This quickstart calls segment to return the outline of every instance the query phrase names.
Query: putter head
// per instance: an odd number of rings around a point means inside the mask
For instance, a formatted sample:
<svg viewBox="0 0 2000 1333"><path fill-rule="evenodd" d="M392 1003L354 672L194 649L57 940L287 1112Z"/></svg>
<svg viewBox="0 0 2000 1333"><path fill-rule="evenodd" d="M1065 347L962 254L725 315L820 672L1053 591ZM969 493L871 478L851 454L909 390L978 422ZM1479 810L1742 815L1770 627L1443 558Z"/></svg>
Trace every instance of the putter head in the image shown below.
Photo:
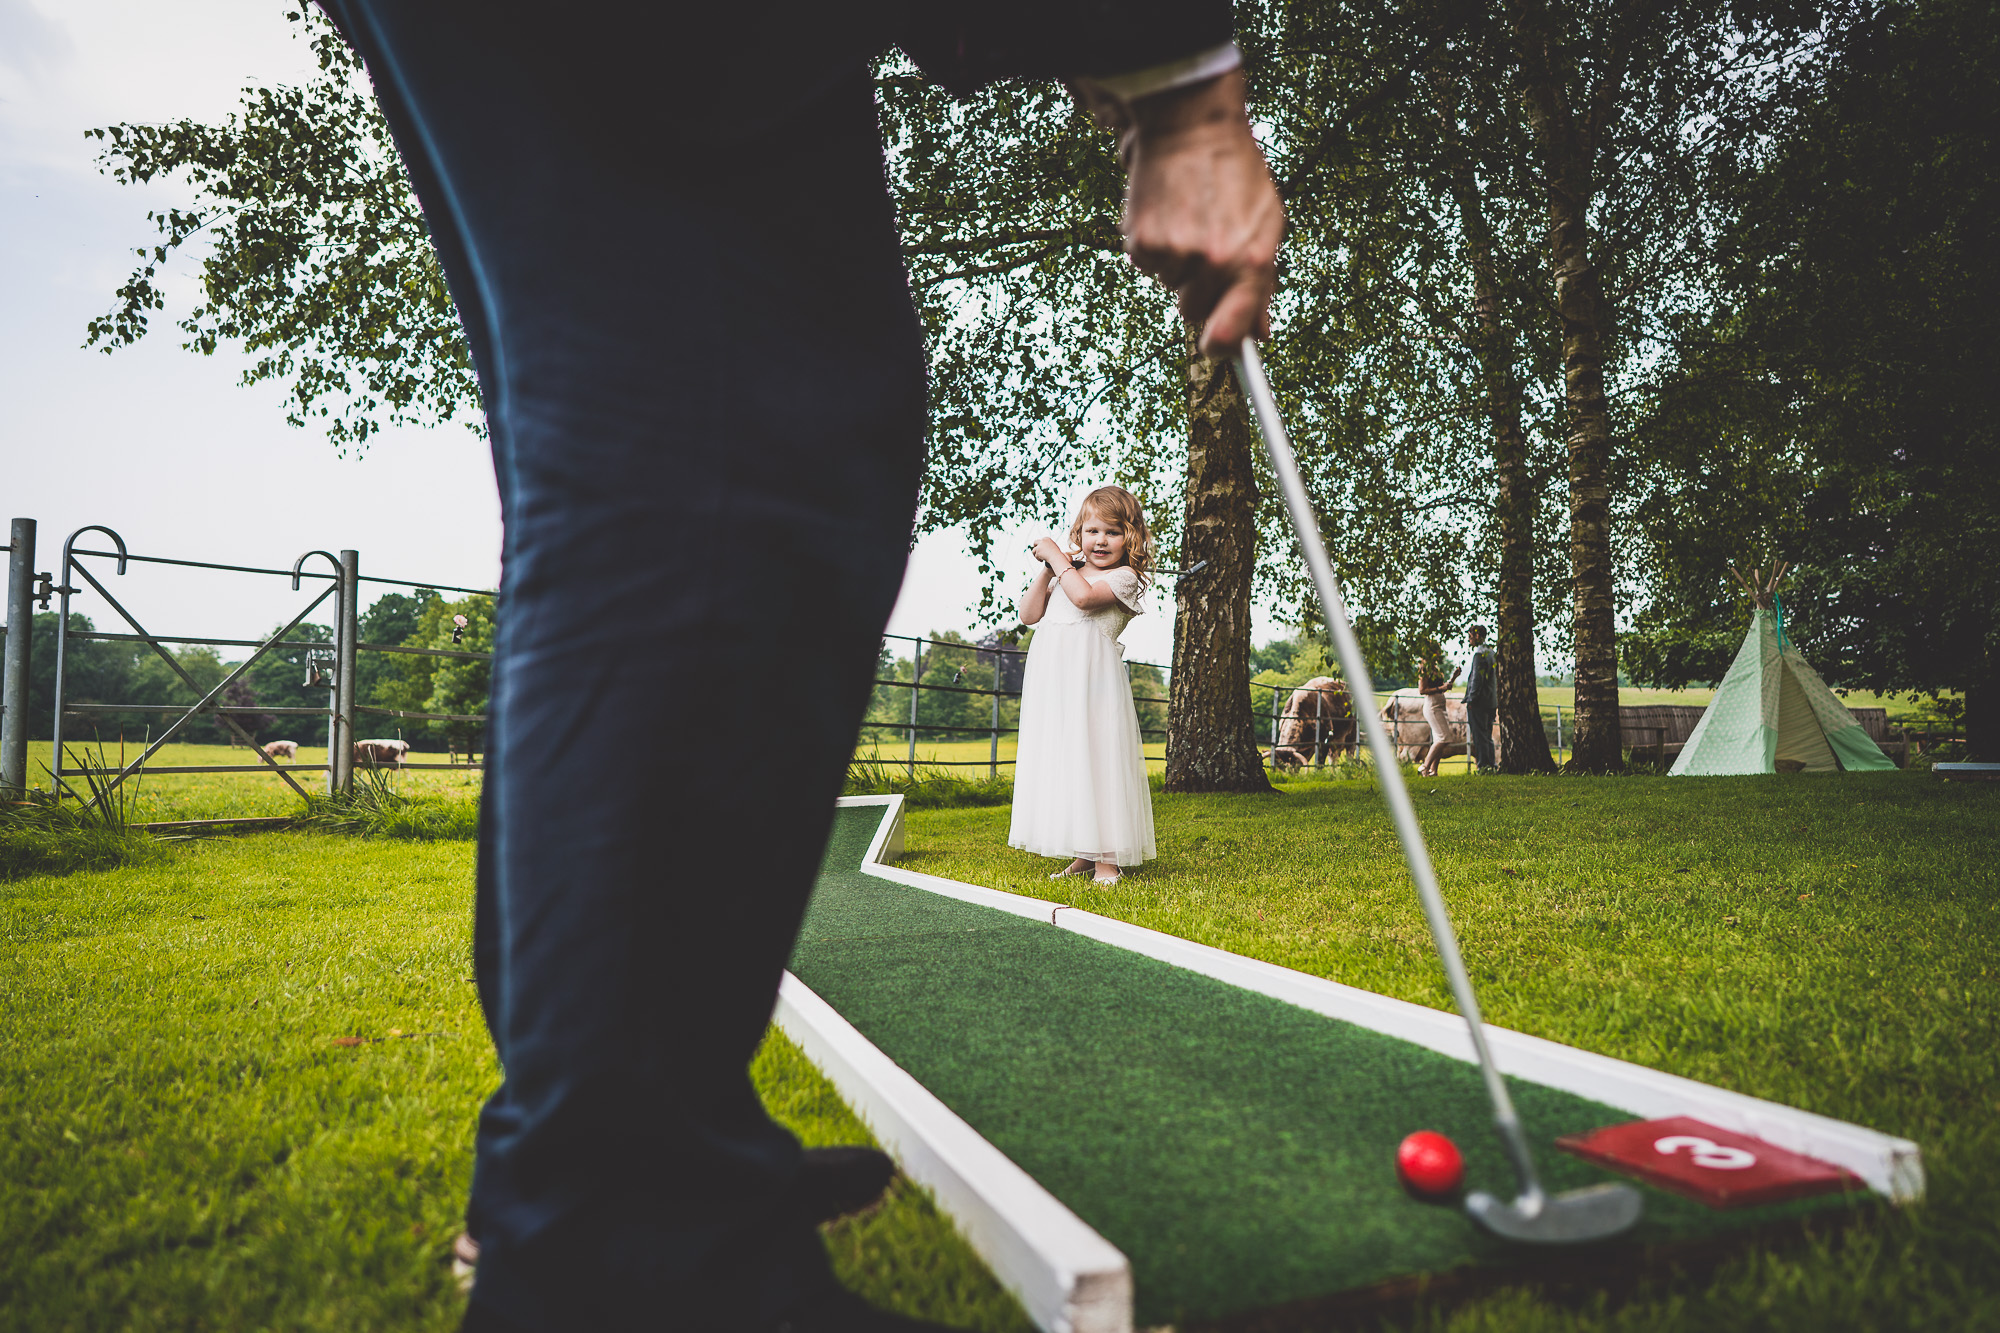
<svg viewBox="0 0 2000 1333"><path fill-rule="evenodd" d="M1475 1192L1466 1199L1465 1209L1480 1226L1505 1239L1529 1244L1580 1244L1608 1238L1628 1230L1642 1217L1643 1199L1637 1190L1624 1184L1606 1183L1547 1197L1537 1189L1509 1202L1483 1192Z"/></svg>

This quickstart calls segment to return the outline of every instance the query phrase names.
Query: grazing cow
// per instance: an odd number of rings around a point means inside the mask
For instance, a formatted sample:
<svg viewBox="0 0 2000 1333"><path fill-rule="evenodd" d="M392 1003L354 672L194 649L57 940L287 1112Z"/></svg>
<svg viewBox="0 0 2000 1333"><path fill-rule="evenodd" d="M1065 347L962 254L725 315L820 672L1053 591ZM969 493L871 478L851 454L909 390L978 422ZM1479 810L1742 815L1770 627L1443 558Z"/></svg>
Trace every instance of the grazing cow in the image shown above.
<svg viewBox="0 0 2000 1333"><path fill-rule="evenodd" d="M1429 725L1423 713L1422 697L1415 688L1396 691L1385 703L1378 715L1385 724L1400 757L1411 763L1421 765L1432 743ZM1463 698L1446 695L1447 744L1440 759L1467 754L1467 715ZM1499 740L1499 727L1496 719L1494 733L1497 759Z"/></svg>
<svg viewBox="0 0 2000 1333"><path fill-rule="evenodd" d="M386 739L369 739L353 742L353 760L357 763L366 763L399 765L404 761L409 749L407 741Z"/></svg>
<svg viewBox="0 0 2000 1333"><path fill-rule="evenodd" d="M1269 756L1274 767L1300 767L1322 749L1340 748L1344 750L1353 745L1356 733L1356 722L1345 684L1333 677L1314 677L1293 692L1280 719L1278 741Z"/></svg>
<svg viewBox="0 0 2000 1333"><path fill-rule="evenodd" d="M289 761L296 762L298 743L290 740L277 740L261 746L262 753L272 759L283 758Z"/></svg>

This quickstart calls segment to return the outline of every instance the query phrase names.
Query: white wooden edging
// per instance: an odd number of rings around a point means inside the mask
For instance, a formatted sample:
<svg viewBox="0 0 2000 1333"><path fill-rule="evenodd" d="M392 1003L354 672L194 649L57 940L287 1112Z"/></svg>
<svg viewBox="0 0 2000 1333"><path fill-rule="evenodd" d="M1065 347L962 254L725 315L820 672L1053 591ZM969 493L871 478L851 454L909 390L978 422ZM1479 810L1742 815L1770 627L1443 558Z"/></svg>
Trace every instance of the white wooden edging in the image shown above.
<svg viewBox="0 0 2000 1333"><path fill-rule="evenodd" d="M825 1074L911 1179L928 1188L1001 1282L1045 1333L1131 1333L1132 1281L1127 1258L890 1059L791 972L784 973L773 1019Z"/></svg>
<svg viewBox="0 0 2000 1333"><path fill-rule="evenodd" d="M1925 1187L1920 1148L1909 1140L1489 1024L1484 1028L1491 1051L1507 1074L1585 1097L1648 1120L1685 1114L1848 1169L1878 1193L1900 1205L1922 1199ZM1475 1059L1464 1021L1457 1015L1381 995L1059 904L964 884L891 866L879 852L902 847L901 796L844 798L843 805L878 804L890 806L861 869L870 875L1051 924L1287 1003L1407 1041L1469 1063Z"/></svg>

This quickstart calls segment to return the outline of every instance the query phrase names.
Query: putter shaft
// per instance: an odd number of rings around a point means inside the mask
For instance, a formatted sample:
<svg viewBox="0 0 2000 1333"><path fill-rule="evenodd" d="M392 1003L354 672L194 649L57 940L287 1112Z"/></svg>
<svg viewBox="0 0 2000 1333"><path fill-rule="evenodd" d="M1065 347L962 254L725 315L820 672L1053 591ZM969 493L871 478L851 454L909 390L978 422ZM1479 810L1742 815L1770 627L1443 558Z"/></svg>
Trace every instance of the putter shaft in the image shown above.
<svg viewBox="0 0 2000 1333"><path fill-rule="evenodd" d="M1492 1105L1495 1125L1520 1180L1522 1199L1541 1199L1543 1193L1526 1136L1487 1044L1480 1011L1393 746L1374 708L1356 707L1356 717L1365 734L1408 867L1460 1013L1465 1018ZM1252 406L1306 563L1322 605L1352 699L1372 698L1372 677L1351 624L1302 479L1253 339L1245 338L1235 367Z"/></svg>

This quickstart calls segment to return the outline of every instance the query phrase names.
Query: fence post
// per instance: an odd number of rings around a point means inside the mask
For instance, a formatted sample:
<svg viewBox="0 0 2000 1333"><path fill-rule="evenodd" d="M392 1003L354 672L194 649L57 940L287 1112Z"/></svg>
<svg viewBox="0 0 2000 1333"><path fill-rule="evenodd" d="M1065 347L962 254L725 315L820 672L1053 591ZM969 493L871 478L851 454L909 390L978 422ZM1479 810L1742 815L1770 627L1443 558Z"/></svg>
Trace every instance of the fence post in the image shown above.
<svg viewBox="0 0 2000 1333"><path fill-rule="evenodd" d="M1271 685L1271 698L1269 707L1271 711L1271 746L1270 767L1275 770L1278 766L1277 753L1280 734L1280 719L1276 687Z"/></svg>
<svg viewBox="0 0 2000 1333"><path fill-rule="evenodd" d="M1003 682L1003 659L997 647L994 657L993 695L991 701L991 721L989 781L997 781L1001 686Z"/></svg>
<svg viewBox="0 0 2000 1333"><path fill-rule="evenodd" d="M1562 714L1561 705L1558 703L1554 705L1556 717L1556 733L1557 761L1562 763L1563 737Z"/></svg>
<svg viewBox="0 0 2000 1333"><path fill-rule="evenodd" d="M334 795L339 789L335 756L337 752L337 691L330 688L327 692L328 707L326 718L326 748L327 768L325 784L326 795ZM306 655L309 663L315 660L314 651L309 649Z"/></svg>
<svg viewBox="0 0 2000 1333"><path fill-rule="evenodd" d="M342 550L339 554L340 567L336 611L335 650L335 681L329 762L335 791L344 792L351 790L353 771L354 713L358 651L358 551Z"/></svg>
<svg viewBox="0 0 2000 1333"><path fill-rule="evenodd" d="M910 781L914 782L915 758L918 717L918 706L923 659L923 639L916 638L913 656L913 677L911 686L910 721L908 736L908 769Z"/></svg>
<svg viewBox="0 0 2000 1333"><path fill-rule="evenodd" d="M7 632L4 662L4 684L0 688L0 789L23 794L28 786L26 753L33 617L33 593L36 520L16 516L11 525L7 597Z"/></svg>

